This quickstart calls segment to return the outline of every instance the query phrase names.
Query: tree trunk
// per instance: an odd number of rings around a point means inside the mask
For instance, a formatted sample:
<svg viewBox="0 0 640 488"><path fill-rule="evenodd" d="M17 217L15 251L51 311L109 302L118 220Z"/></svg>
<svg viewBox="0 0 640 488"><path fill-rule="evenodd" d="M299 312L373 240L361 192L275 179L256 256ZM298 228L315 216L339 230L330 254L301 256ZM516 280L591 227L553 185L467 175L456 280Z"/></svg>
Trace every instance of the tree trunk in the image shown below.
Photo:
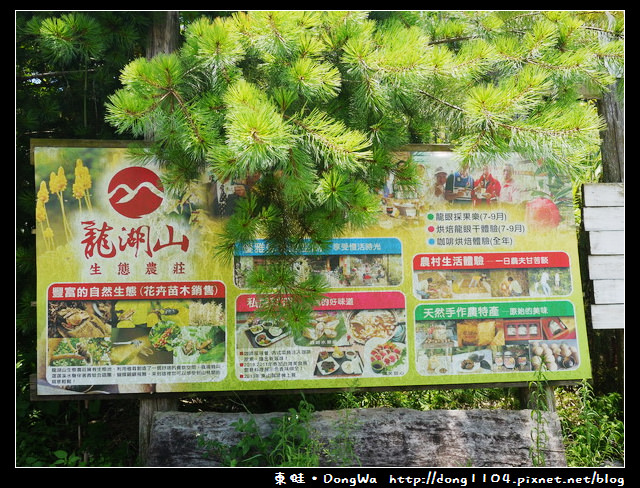
<svg viewBox="0 0 640 488"><path fill-rule="evenodd" d="M555 412L541 412L541 417L533 416L531 410L480 409L474 410L432 410L422 411L400 408L365 408L313 412L305 428L312 439L318 442L319 454L318 467L506 467L510 468L531 467L542 458L546 467L566 467L566 458L559 415ZM274 419L281 419L284 413L271 413L165 412L157 415L151 438L147 467L220 467L225 464L212 452L207 455L207 448L219 444L236 447L245 433L239 432L236 425L238 421L255 421L255 435L265 439L274 431ZM456 483L443 483L441 472L437 472L442 487ZM273 444L273 448L284 454L283 447ZM236 461L243 460L240 454Z"/></svg>
<svg viewBox="0 0 640 488"><path fill-rule="evenodd" d="M618 91L620 81L610 87L610 91L605 93L600 97L598 105L599 112L606 122L606 128L601 134L602 147L603 181L607 183L615 183L624 181L624 111L619 100Z"/></svg>
<svg viewBox="0 0 640 488"><path fill-rule="evenodd" d="M177 11L169 11L167 12L152 12L152 24L150 28L146 57L150 59L159 54L172 52L178 47L180 35L179 26L179 16ZM142 464L146 462L154 413L158 411L174 411L178 409L178 400L174 398L161 398L154 397L141 399L139 409L139 457ZM153 138L153 134L149 134L145 137L149 140Z"/></svg>
<svg viewBox="0 0 640 488"><path fill-rule="evenodd" d="M179 15L177 11L170 11L166 12L152 12L152 24L150 28L146 55L148 60L158 54L172 52L176 50L179 44L180 35L179 24Z"/></svg>
<svg viewBox="0 0 640 488"><path fill-rule="evenodd" d="M606 127L601 134L601 151L604 183L615 183L624 182L624 110L618 92L621 86L619 81L611 86L609 91L601 95L598 101L598 109L600 114L606 122ZM607 393L611 391L624 391L624 329L616 329L612 330L604 330L592 331L593 344L592 349L592 368L595 374L600 371L600 375L594 374L594 383L596 391Z"/></svg>
<svg viewBox="0 0 640 488"><path fill-rule="evenodd" d="M148 455L154 416L155 412L166 412L177 411L178 401L173 398L152 397L146 398L140 400L139 409L139 443L138 450L140 462L144 464L147 462Z"/></svg>

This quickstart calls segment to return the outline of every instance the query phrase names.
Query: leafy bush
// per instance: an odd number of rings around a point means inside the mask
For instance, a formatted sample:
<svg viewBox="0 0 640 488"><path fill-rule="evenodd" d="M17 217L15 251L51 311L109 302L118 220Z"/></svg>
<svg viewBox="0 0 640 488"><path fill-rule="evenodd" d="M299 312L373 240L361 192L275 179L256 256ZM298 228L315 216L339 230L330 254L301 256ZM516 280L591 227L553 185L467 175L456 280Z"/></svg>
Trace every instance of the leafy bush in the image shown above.
<svg viewBox="0 0 640 488"><path fill-rule="evenodd" d="M253 418L246 420L240 418L233 425L241 435L239 442L234 445L227 445L218 441L205 440L201 435L198 439L200 446L205 448L208 456L217 460L224 466L247 466L251 467L264 466L318 466L321 447L309 429L309 421L314 410L313 406L303 399L297 409L291 408L283 416L272 419L274 426L272 432L265 436L261 435L257 424Z"/></svg>
<svg viewBox="0 0 640 488"><path fill-rule="evenodd" d="M558 397L559 406L558 413L561 419L565 441L567 461L570 466L598 466L622 463L624 456L624 429L622 396L616 392L595 396L590 384L585 382L575 389L565 389Z"/></svg>

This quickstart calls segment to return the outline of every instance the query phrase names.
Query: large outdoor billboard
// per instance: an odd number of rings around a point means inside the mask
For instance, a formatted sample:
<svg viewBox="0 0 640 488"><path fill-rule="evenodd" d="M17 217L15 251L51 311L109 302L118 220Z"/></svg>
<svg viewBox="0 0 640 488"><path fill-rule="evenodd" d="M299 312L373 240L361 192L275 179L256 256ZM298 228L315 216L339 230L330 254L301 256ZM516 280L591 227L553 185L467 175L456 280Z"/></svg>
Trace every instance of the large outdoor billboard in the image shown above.
<svg viewBox="0 0 640 488"><path fill-rule="evenodd" d="M261 302L244 281L247 271L270 261L268 243L259 240L237 248L233 264L216 259L212 250L236 199L252 189L243 181L202 181L183 194L171 194L161 183L162 168L137 161L122 142L33 140L32 149L37 194L38 340L37 394L42 397L86 393L122 394L416 387L446 385L521 384L534 380L541 367L547 380L570 381L590 377L590 369L570 182L548 173L543 161L530 161L517 156L462 173L453 153L444 147L412 146L397 154L398 159L414 158L422 171L421 185L409 192L398 187L391 177L380 191L380 211L376 225L333 240L330 249L319 254L310 248L296 259L296 272L323 274L331 289L316 307L313 321L301 332L280 321L262 321L255 313Z"/></svg>

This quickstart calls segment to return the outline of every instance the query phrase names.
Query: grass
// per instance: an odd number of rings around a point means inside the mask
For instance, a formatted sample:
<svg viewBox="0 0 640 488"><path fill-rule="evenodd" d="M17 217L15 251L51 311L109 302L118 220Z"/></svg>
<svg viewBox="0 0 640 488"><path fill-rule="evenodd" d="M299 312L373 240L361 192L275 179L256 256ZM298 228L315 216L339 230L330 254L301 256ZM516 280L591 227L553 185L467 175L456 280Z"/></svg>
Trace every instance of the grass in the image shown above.
<svg viewBox="0 0 640 488"><path fill-rule="evenodd" d="M609 393L604 395L596 396L589 384L585 382L570 391L562 391L557 395L558 411L561 420L568 464L572 466L589 466L622 465L624 458L624 427L623 400L619 393Z"/></svg>

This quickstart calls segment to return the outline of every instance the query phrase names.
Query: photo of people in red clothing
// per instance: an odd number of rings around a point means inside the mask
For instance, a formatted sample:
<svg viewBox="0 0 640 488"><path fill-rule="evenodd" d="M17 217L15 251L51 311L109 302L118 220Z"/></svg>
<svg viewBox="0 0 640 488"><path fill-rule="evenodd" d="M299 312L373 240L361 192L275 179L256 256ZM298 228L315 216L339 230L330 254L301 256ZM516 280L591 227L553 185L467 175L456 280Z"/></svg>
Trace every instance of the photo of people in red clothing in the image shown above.
<svg viewBox="0 0 640 488"><path fill-rule="evenodd" d="M500 197L502 186L499 180L492 175L491 168L487 165L483 166L482 174L475 181L472 195L472 199L474 206L483 205L489 205Z"/></svg>

